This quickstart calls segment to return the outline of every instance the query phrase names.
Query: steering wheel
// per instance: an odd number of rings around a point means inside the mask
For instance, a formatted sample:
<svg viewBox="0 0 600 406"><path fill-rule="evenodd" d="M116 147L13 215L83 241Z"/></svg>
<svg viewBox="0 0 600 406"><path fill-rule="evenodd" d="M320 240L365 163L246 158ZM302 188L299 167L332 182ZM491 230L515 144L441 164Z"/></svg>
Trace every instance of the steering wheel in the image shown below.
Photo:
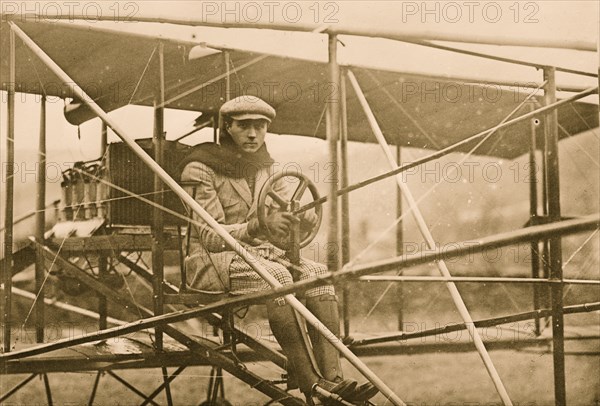
<svg viewBox="0 0 600 406"><path fill-rule="evenodd" d="M279 248L286 250L291 248L292 242L291 236L283 240L274 236L265 225L265 220L269 212L270 207L266 203L267 196L279 205L279 211L295 214L300 207L300 202L307 189L310 191L313 201L320 198L316 185L305 175L297 173L292 173L282 172L273 175L265 182L259 194L257 205L257 215L259 223L267 238L272 244ZM287 200L273 189L276 182L285 177L291 177L299 180L298 185L289 200ZM307 246L316 236L322 221L322 205L315 205L315 213L317 217L317 221L314 227L309 231L300 234L298 243L300 248Z"/></svg>

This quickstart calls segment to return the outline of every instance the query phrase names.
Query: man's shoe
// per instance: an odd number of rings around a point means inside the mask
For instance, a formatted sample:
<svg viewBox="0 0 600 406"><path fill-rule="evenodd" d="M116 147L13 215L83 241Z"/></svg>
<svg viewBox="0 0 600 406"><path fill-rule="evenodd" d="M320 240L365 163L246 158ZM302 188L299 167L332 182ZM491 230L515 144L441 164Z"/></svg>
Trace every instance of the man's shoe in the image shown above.
<svg viewBox="0 0 600 406"><path fill-rule="evenodd" d="M318 387L338 396L347 401L351 403L351 399L355 394L357 387L357 381L350 379L341 380L343 381L336 383L320 378L318 382L314 384L311 396L313 396L323 401L324 404L327 404L329 399L323 397L319 392L315 390L315 387Z"/></svg>

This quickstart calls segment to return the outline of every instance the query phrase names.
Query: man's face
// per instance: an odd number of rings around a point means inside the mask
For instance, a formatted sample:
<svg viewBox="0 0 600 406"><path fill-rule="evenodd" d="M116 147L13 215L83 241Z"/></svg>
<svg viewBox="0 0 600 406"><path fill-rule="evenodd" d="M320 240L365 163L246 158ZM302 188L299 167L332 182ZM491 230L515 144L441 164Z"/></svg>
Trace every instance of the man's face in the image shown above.
<svg viewBox="0 0 600 406"><path fill-rule="evenodd" d="M239 148L248 153L255 153L264 144L267 127L267 120L261 119L251 119L247 120L233 120L231 124L227 126L227 130Z"/></svg>

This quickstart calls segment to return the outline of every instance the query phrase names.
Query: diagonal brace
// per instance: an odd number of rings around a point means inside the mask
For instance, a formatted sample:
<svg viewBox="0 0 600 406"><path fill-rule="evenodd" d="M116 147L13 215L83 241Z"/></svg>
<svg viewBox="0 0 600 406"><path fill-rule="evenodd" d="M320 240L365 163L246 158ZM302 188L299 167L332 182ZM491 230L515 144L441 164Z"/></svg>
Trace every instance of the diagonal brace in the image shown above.
<svg viewBox="0 0 600 406"><path fill-rule="evenodd" d="M497 391L505 405L513 405L505 388L477 330L474 326L474 322L454 282L449 281L446 284L454 302L465 324L469 326L468 331L485 366L495 386ZM370 125L392 168L397 170L398 166L395 158L389 148L384 136L368 103L353 73L348 70L348 77L353 87ZM408 203L411 211L421 233L425 239L429 248L433 250L437 249L437 245L408 186L404 183L399 175L395 175L397 183ZM436 262L440 273L445 277L450 279L451 275L445 261L440 260Z"/></svg>

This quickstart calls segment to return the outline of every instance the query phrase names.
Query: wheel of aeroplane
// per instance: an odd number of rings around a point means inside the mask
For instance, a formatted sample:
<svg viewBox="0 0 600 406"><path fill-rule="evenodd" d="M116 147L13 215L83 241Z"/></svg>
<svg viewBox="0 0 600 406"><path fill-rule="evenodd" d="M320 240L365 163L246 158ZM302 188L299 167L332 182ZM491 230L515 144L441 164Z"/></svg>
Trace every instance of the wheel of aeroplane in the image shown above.
<svg viewBox="0 0 600 406"><path fill-rule="evenodd" d="M313 202L320 198L316 185L305 175L298 173L292 173L282 172L273 175L266 181L260 191L257 206L257 215L261 228L269 241L274 245L282 249L289 249L291 244L291 238L289 237L282 240L273 234L266 226L266 218L270 212L274 207L283 212L295 213L301 207L312 202L302 199L308 190ZM322 220L322 205L318 203L315 207L308 210L314 213L316 222L314 226L304 230L301 227L299 248L307 246L316 236L319 230ZM277 190L276 186L281 186L281 182L288 182L296 187L290 197L283 196L281 190Z"/></svg>

